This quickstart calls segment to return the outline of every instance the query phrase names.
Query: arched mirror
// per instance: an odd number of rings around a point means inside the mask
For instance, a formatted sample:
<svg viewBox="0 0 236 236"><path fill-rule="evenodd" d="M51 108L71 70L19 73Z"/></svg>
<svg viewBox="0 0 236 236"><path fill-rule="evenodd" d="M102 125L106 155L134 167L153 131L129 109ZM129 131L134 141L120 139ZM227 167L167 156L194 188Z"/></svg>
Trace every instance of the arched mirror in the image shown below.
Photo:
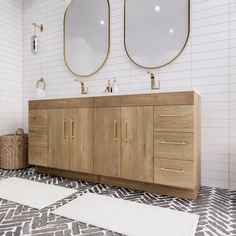
<svg viewBox="0 0 236 236"><path fill-rule="evenodd" d="M125 49L130 59L136 64L145 68L158 68L168 64L174 60L183 50L187 42L189 35L190 25L189 21L190 15L190 0L125 0Z"/></svg>
<svg viewBox="0 0 236 236"><path fill-rule="evenodd" d="M79 76L89 76L95 73L102 67L106 60L108 56L110 44L110 8L108 0L101 0L97 1L93 0L71 0L71 1L65 13L64 20L64 55L66 64L70 71Z"/></svg>

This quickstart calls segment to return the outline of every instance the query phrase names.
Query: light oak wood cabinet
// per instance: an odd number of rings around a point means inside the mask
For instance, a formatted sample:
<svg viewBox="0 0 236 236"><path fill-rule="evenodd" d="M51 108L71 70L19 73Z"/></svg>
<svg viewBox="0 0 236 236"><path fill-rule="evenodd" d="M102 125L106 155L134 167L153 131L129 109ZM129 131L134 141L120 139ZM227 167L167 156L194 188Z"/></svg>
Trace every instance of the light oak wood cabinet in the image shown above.
<svg viewBox="0 0 236 236"><path fill-rule="evenodd" d="M144 107L137 106L139 107L123 107L122 110L121 128L122 128L122 145L121 152L122 156L121 161L121 177L125 179L153 183L153 107L143 106Z"/></svg>
<svg viewBox="0 0 236 236"><path fill-rule="evenodd" d="M80 108L71 110L70 114L71 119L70 123L71 127L71 135L70 146L69 148L70 152L69 169L73 171L77 171L87 173L93 173L94 162L93 155L93 141L94 143L93 136L94 132L93 125L93 108Z"/></svg>
<svg viewBox="0 0 236 236"><path fill-rule="evenodd" d="M48 114L47 110L43 109L34 109L29 111L29 164L48 167Z"/></svg>
<svg viewBox="0 0 236 236"><path fill-rule="evenodd" d="M108 107L106 108L95 108L94 123L94 173L99 175L122 178L131 180L147 182L153 183L153 107Z"/></svg>
<svg viewBox="0 0 236 236"><path fill-rule="evenodd" d="M176 187L181 187L187 189L193 189L195 188L194 184L194 166L192 162L188 161L167 159L155 158L154 163L155 183Z"/></svg>
<svg viewBox="0 0 236 236"><path fill-rule="evenodd" d="M80 108L76 109L49 109L48 112L49 148L48 163L48 167L53 168L76 171L88 173L93 173L93 109L89 108Z"/></svg>
<svg viewBox="0 0 236 236"><path fill-rule="evenodd" d="M29 163L37 166L37 170L40 172L76 178L107 184L182 197L196 200L200 185L200 96L193 92L183 92L103 97L29 101L29 136L30 140L29 147Z"/></svg>
<svg viewBox="0 0 236 236"><path fill-rule="evenodd" d="M167 131L176 132L180 131L181 132L193 132L194 128L194 106L192 105L176 105L174 106L155 106L154 109L154 125L155 131L162 131L166 132Z"/></svg>
<svg viewBox="0 0 236 236"><path fill-rule="evenodd" d="M68 110L66 109L49 109L48 112L48 134L49 138L48 142L49 146L48 155L48 167L68 170L69 168L69 141L70 136L69 131L69 119L70 119Z"/></svg>
<svg viewBox="0 0 236 236"><path fill-rule="evenodd" d="M120 174L121 166L121 130L120 132L121 124L121 108L117 107L113 108L114 107L109 107L105 108L95 108L94 111L94 173L98 175L108 176L113 177L121 177L121 172Z"/></svg>
<svg viewBox="0 0 236 236"><path fill-rule="evenodd" d="M200 127L198 117L200 113L197 99L196 104L192 105L159 106L154 107L154 183L157 184L166 185L176 187L181 187L187 189L191 189L195 190L197 185L199 187L199 177L200 173L198 160L199 158L199 148L198 144L200 137Z"/></svg>
<svg viewBox="0 0 236 236"><path fill-rule="evenodd" d="M154 157L164 158L165 159L180 160L184 160L193 161L194 159L194 135L193 133L179 132L154 132Z"/></svg>

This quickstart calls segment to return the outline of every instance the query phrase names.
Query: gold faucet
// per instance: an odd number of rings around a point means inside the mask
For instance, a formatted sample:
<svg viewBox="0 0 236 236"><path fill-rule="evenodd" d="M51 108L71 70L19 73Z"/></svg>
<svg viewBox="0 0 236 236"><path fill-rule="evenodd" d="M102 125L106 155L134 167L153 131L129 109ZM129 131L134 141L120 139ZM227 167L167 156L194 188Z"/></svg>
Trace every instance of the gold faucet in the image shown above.
<svg viewBox="0 0 236 236"><path fill-rule="evenodd" d="M151 77L151 89L154 90L160 89L160 82L158 79L156 82L154 74L149 71L147 71L148 75L149 73ZM157 82L157 86L156 84Z"/></svg>
<svg viewBox="0 0 236 236"><path fill-rule="evenodd" d="M77 79L75 79L75 82L79 82L81 85L81 94L84 94L82 95L87 94L88 94L88 87L85 86L84 82Z"/></svg>

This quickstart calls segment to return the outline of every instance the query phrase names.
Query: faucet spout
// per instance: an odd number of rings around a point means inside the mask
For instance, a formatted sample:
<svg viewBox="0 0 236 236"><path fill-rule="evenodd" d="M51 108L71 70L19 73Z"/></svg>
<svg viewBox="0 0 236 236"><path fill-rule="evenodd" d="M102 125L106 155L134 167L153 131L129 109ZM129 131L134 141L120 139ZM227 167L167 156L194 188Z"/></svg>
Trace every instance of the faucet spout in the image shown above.
<svg viewBox="0 0 236 236"><path fill-rule="evenodd" d="M156 82L154 74L149 71L146 72L150 75L151 81L151 89L154 90L160 89L160 82L158 79Z"/></svg>
<svg viewBox="0 0 236 236"><path fill-rule="evenodd" d="M77 79L75 79L75 82L79 82L81 85L81 94L84 94L82 95L87 94L88 94L88 87L85 86L84 82Z"/></svg>

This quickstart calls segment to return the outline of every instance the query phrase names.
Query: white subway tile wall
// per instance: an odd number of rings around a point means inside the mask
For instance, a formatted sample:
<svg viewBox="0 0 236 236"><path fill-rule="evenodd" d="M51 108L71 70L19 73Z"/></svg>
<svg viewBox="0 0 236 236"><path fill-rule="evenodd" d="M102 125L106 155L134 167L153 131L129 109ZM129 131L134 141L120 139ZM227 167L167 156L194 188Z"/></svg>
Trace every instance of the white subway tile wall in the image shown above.
<svg viewBox="0 0 236 236"><path fill-rule="evenodd" d="M17 128L22 127L22 107L23 103L22 88L23 80L22 82L23 68L23 47L22 42L23 38L22 29L22 4L21 0L9 0L5 1L1 0L0 3L0 134L4 134L14 132Z"/></svg>
<svg viewBox="0 0 236 236"><path fill-rule="evenodd" d="M171 64L163 68L154 71L161 81L161 88L195 88L202 94L202 163L201 174L202 185L226 188L236 189L236 0L191 0L191 32L188 44L181 56ZM27 117L28 101L36 96L35 86L36 82L40 77L44 77L47 83L47 95L51 98L80 96L80 86L74 82L75 77L66 67L63 57L63 15L70 0L23 0L23 45L24 49L23 64L23 91L24 101L23 105L24 127L27 128ZM107 80L113 77L117 77L120 90L145 90L150 88L150 81L145 69L137 67L128 59L123 46L124 37L123 28L124 0L110 0L111 12L111 46L109 58L105 65L97 74L84 79L89 88L90 93L103 91ZM38 34L40 41L40 52L38 56L33 56L30 51L30 39L33 33L32 22L43 23L46 31Z"/></svg>
<svg viewBox="0 0 236 236"><path fill-rule="evenodd" d="M229 59L229 69L230 77L229 86L230 84L229 93L229 102L230 100L229 109L229 113L230 129L229 133L230 133L229 137L230 155L230 181L229 179L230 188L235 190L236 188L236 1L234 0L228 0L230 1L229 10L230 11L229 18L229 49L230 47L229 54L230 58Z"/></svg>

